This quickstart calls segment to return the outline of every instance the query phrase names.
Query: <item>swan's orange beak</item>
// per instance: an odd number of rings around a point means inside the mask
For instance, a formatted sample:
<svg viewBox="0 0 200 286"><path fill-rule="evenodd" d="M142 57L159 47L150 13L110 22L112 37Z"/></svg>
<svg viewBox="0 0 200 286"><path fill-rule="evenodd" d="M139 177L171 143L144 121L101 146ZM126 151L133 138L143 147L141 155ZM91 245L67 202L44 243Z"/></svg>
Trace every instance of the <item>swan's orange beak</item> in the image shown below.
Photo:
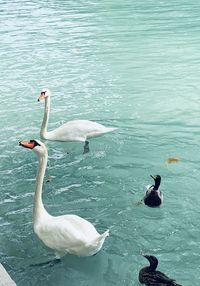
<svg viewBox="0 0 200 286"><path fill-rule="evenodd" d="M41 92L40 96L38 97L38 101L44 100L45 98L45 93Z"/></svg>
<svg viewBox="0 0 200 286"><path fill-rule="evenodd" d="M33 149L34 147L34 142L26 141L21 141L20 140L19 145L26 148Z"/></svg>

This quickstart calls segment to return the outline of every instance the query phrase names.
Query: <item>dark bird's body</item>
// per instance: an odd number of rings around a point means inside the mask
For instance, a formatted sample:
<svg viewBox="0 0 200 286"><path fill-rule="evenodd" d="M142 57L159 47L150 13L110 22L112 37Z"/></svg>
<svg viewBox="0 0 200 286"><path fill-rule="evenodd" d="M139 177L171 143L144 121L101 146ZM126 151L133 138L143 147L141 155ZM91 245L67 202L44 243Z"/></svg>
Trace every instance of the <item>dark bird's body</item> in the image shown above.
<svg viewBox="0 0 200 286"><path fill-rule="evenodd" d="M148 188L146 192L143 200L144 200L145 205L149 206L150 207L158 207L162 204L163 200L163 196L161 192L160 193L159 188L161 181L161 177L158 175L154 176L150 176L154 179L155 183L156 184L149 187Z"/></svg>
<svg viewBox="0 0 200 286"><path fill-rule="evenodd" d="M147 286L181 286L183 285L177 284L175 280L170 278L163 273L159 271L156 270L158 263L157 257L145 255L144 257L148 259L150 263L150 266L147 266L141 269L139 273L139 281L141 284L145 284Z"/></svg>
<svg viewBox="0 0 200 286"><path fill-rule="evenodd" d="M150 188L146 193L145 197L144 198L144 202L147 206L152 207L157 207L161 205L162 204L162 200L158 193L158 192L153 190L151 186L151 190Z"/></svg>

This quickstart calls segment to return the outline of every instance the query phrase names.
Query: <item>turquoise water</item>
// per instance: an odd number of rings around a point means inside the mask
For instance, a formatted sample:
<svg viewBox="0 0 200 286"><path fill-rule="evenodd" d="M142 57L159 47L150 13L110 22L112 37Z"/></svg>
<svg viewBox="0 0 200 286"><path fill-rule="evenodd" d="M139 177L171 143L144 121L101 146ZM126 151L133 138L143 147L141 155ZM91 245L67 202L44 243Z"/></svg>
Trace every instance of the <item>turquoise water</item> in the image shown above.
<svg viewBox="0 0 200 286"><path fill-rule="evenodd" d="M159 269L185 286L198 286L200 279L199 263L200 245L199 239L200 235L199 157L200 139L199 124L200 32L199 1L195 0L158 1L154 0L140 1L88 0L58 1L54 0L44 1L14 1L2 0L0 7L0 59L0 103L0 156L1 160L0 173L1 184L0 201L0 254L2 262L18 286L27 285L69 286L140 285L138 281L138 270L148 262L139 253L149 253L159 257ZM106 125L120 128L116 132L90 140L91 151L87 156L82 155L83 143L68 143L46 142L49 153L49 161L46 176L51 176L52 180L44 185L43 200L48 211L55 215L71 213L79 215L91 221L101 233L110 228L110 237L106 240L102 250L95 257L81 258L68 255L64 257L61 263L51 267L33 267L29 264L44 262L52 257L52 252L43 246L33 232L32 225L32 210L37 158L31 151L18 147L18 140L38 138L43 114L43 104L36 101L42 87L49 87L52 92L52 99L49 129L53 129L63 122L70 119L91 119ZM160 174L162 178L161 188L164 194L164 203L161 209L152 209L136 203L142 198L145 186L152 183L149 174ZM166 164L165 159L173 156L181 158L177 164Z"/></svg>

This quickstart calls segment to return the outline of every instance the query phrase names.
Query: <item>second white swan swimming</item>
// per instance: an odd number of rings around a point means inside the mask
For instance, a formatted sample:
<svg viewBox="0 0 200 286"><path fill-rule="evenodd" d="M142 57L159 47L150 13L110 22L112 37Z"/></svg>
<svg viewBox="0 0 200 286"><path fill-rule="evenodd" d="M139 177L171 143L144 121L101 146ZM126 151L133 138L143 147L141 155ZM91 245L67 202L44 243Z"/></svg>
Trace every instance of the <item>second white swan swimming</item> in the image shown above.
<svg viewBox="0 0 200 286"><path fill-rule="evenodd" d="M58 216L53 216L48 213L44 207L42 200L42 189L46 166L47 166L48 154L46 147L41 141L37 140L31 140L29 141L22 141L18 144L26 148L32 149L39 157L39 165L37 173L35 191L34 205L33 212L33 224L34 232L36 233L40 240L42 240L45 245L54 250L57 258L59 258L68 253L80 256L91 256L97 253L101 248L106 238L109 234L109 229L100 235L92 224L88 221L76 215L71 214Z"/></svg>
<svg viewBox="0 0 200 286"><path fill-rule="evenodd" d="M49 119L50 105L50 101L51 93L49 89L45 88L43 88L38 99L38 101L45 100L45 105L43 121L41 126L40 135L42 139L61 141L80 141L85 142L84 153L88 152L89 150L89 142L86 140L92 137L103 135L103 134L114 131L114 130L118 128L110 127L106 127L96 122L87 120L75 120L69 121L65 123L59 127L51 131L47 132L47 127Z"/></svg>

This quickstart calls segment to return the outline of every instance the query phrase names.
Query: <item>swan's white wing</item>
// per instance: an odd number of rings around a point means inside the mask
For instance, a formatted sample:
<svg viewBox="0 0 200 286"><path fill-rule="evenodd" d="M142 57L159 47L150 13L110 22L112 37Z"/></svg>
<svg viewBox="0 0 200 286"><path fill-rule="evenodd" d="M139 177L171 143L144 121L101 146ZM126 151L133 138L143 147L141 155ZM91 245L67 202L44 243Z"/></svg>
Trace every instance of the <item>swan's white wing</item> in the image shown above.
<svg viewBox="0 0 200 286"><path fill-rule="evenodd" d="M96 122L91 121L87 120L71 120L73 121L69 121L52 131L48 132L48 138L49 140L70 141L83 141L83 142L88 138L95 136L98 136L105 133L110 132L116 129L117 128L112 128L106 127Z"/></svg>
<svg viewBox="0 0 200 286"><path fill-rule="evenodd" d="M53 217L49 220L45 221L45 223L40 224L35 230L39 238L49 247L55 250L72 253L79 255L87 255L88 247L96 240L100 237L100 235L92 224L86 220L78 216L74 215L65 215L63 216Z"/></svg>

